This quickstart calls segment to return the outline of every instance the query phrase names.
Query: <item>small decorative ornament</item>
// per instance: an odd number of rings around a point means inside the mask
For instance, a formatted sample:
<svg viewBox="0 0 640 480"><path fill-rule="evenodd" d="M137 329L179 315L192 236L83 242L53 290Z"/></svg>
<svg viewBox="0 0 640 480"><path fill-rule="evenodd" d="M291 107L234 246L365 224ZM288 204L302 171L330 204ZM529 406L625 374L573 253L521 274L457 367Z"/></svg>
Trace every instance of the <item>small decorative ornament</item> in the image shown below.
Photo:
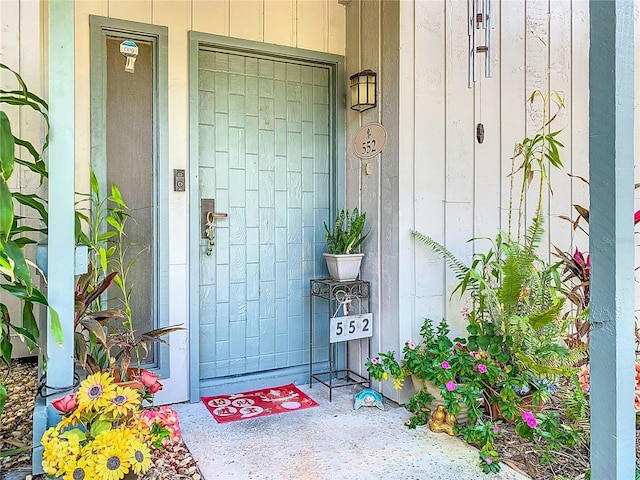
<svg viewBox="0 0 640 480"><path fill-rule="evenodd" d="M120 52L126 59L125 71L129 73L134 73L134 66L136 58L137 58L139 49L136 43L130 40L124 40L120 45Z"/></svg>
<svg viewBox="0 0 640 480"><path fill-rule="evenodd" d="M456 423L456 419L455 415L450 414L445 411L443 405L438 405L436 409L433 413L428 423L430 430L436 433L444 432L451 436L455 436L454 428L453 428Z"/></svg>
<svg viewBox="0 0 640 480"><path fill-rule="evenodd" d="M366 388L355 394L354 399L354 410L358 409L362 406L366 406L368 407L373 406L377 407L381 410L385 410L382 400L382 396L380 393L373 390L369 388Z"/></svg>

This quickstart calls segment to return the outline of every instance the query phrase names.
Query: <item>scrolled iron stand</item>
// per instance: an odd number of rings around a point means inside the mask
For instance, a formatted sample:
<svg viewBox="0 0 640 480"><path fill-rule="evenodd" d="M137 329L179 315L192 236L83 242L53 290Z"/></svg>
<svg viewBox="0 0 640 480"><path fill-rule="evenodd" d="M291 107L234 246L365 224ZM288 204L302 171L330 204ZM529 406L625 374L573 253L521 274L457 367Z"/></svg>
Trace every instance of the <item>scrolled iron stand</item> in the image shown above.
<svg viewBox="0 0 640 480"><path fill-rule="evenodd" d="M370 313L370 282L361 280L341 282L330 279L311 279L310 284L310 294L309 298L310 306L310 326L309 381L311 389L314 380L326 386L329 390L329 401L332 402L332 389L353 385L371 386L369 376L364 376L351 370L345 364L345 368L339 368L337 349L340 343L345 343L345 361L348 360L349 341L362 341L366 339L347 340L333 343L329 343L328 369L320 372L314 372L314 298L320 298L328 301L329 313L326 325L329 330L330 317L346 307L349 303L352 309L354 302L358 304L359 313ZM367 355L370 356L371 346L371 337L367 337L366 341L367 347ZM364 302L366 306L366 311L362 311Z"/></svg>

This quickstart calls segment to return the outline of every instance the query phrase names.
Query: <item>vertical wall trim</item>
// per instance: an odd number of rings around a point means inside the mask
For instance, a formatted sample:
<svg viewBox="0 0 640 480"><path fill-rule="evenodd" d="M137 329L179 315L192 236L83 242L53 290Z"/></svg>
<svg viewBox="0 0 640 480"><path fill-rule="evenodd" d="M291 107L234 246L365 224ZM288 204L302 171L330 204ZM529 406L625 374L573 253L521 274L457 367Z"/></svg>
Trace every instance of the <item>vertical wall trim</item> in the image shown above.
<svg viewBox="0 0 640 480"><path fill-rule="evenodd" d="M75 170L74 117L74 60L75 31L74 26L74 2L70 0L48 2L48 78L49 120L52 127L48 155L49 177L49 222L48 249L56 255L48 255L48 302L59 314L64 336L63 344L59 345L52 339L49 314L47 326L47 384L51 387L68 387L73 383L74 361L74 261L75 249L74 226L74 174Z"/></svg>
<svg viewBox="0 0 640 480"><path fill-rule="evenodd" d="M592 260L591 321L590 354L591 360L591 476L595 479L605 478L634 479L635 463L635 419L633 407L634 383L634 239L632 218L633 214L634 176L633 140L634 136L634 47L633 2L620 0L608 2L592 0L590 4L590 55L589 86L592 93L589 100L590 204L590 251Z"/></svg>
<svg viewBox="0 0 640 480"><path fill-rule="evenodd" d="M198 127L199 111L198 75L199 61L199 35L189 31L188 73L189 123L189 160L187 166L189 178L189 203L192 207L189 212L187 245L188 249L188 263L187 267L189 287L188 291L189 315L188 320L189 342L189 396L192 403L200 400L199 383L200 376L199 363L200 356L199 329L199 297L200 293L199 284L199 260L200 250L199 243L200 231L198 206L193 214L194 205L199 205L199 131Z"/></svg>

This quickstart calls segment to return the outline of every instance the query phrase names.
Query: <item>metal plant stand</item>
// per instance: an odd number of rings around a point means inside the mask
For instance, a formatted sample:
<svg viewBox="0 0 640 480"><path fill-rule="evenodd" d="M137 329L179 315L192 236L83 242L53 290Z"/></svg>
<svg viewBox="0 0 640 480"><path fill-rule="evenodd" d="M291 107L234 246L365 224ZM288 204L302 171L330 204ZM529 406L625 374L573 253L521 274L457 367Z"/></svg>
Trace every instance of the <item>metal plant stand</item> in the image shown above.
<svg viewBox="0 0 640 480"><path fill-rule="evenodd" d="M370 312L370 282L359 280L341 282L330 279L311 279L310 284L310 343L309 368L310 374L309 383L312 388L314 379L329 388L329 401L332 401L332 390L336 388L352 385L370 386L370 375L364 376L347 368L339 368L338 361L338 347L340 343L345 343L345 359L348 359L349 341L366 339L367 349L367 356L370 356L371 344L371 338L373 330L373 318ZM328 301L329 313L326 325L329 329L328 368L320 371L314 371L314 301L316 297Z"/></svg>

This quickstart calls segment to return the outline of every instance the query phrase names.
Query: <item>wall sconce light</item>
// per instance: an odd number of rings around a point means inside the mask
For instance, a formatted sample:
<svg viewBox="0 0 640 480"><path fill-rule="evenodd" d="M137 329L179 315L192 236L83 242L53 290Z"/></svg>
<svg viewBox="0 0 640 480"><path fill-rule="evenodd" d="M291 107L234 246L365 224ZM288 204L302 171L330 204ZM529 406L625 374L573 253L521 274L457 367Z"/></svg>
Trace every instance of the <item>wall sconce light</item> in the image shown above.
<svg viewBox="0 0 640 480"><path fill-rule="evenodd" d="M369 69L367 69L350 76L351 105L350 108L357 111L362 112L376 106L376 73Z"/></svg>

